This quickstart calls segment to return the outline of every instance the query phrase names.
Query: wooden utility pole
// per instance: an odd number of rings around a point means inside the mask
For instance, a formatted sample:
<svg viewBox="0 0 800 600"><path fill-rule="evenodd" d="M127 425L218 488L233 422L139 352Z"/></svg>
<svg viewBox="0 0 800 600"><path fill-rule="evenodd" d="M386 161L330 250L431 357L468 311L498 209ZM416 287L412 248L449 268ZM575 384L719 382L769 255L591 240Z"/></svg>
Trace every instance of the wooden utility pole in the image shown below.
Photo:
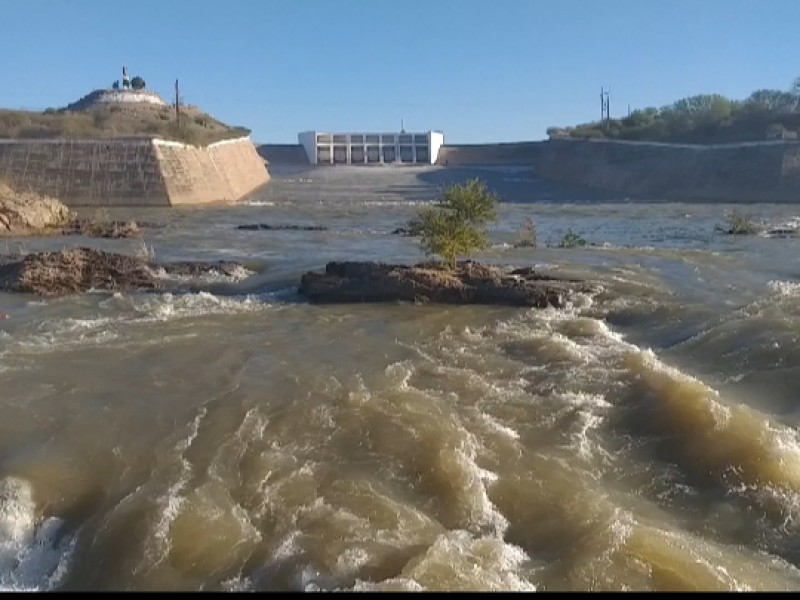
<svg viewBox="0 0 800 600"><path fill-rule="evenodd" d="M179 86L178 79L176 79L175 84L175 104L176 118L176 122L179 123L180 114L179 105L180 105L179 100Z"/></svg>

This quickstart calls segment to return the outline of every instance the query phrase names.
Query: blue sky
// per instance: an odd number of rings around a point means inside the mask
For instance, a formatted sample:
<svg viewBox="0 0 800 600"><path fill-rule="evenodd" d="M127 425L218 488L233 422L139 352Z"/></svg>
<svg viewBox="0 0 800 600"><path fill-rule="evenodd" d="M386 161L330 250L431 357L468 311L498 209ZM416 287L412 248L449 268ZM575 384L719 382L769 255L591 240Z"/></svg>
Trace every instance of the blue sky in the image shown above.
<svg viewBox="0 0 800 600"><path fill-rule="evenodd" d="M135 0L2 0L0 7L0 107L38 109L64 105L120 77L122 64L167 98L179 77L183 98L229 123L251 127L255 142L292 143L300 130L397 130L403 118L407 130L441 129L449 143L542 139L548 126L572 124L598 118L600 85L611 85L611 116L625 115L627 107L662 106L687 95L716 92L739 99L760 88L786 89L800 73L800 0Z"/></svg>

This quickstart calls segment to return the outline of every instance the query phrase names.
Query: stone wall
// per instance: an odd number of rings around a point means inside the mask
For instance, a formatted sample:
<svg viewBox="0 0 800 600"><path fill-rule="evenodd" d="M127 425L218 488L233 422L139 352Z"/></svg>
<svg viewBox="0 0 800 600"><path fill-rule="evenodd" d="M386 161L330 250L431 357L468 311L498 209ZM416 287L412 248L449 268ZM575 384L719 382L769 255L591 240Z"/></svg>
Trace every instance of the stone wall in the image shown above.
<svg viewBox="0 0 800 600"><path fill-rule="evenodd" d="M0 176L14 189L30 191L55 197L70 205L169 205L160 165L153 151L152 139L112 139L107 140L0 140Z"/></svg>
<svg viewBox="0 0 800 600"><path fill-rule="evenodd" d="M31 191L56 197L71 206L167 206L175 204L236 201L267 182L269 176L263 161L248 138L224 141L203 148L156 139L128 138L95 140L0 140L0 177L15 189Z"/></svg>
<svg viewBox="0 0 800 600"><path fill-rule="evenodd" d="M743 202L800 202L800 144L796 142L757 142L708 146L586 140L553 140L545 143L533 162L538 175L547 179L621 193L634 199L653 200Z"/></svg>

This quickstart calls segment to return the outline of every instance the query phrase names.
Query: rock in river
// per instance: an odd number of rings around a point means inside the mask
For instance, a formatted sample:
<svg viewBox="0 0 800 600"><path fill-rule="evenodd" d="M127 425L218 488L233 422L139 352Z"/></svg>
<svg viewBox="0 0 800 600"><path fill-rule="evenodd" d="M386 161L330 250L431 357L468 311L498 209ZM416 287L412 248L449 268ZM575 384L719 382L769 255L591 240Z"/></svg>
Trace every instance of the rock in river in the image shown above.
<svg viewBox="0 0 800 600"><path fill-rule="evenodd" d="M324 273L309 272L303 275L299 292L315 303L387 302L394 301L425 302L456 304L487 304L538 307L562 307L570 294L575 291L590 291L593 287L580 281L556 279L539 274L529 268L513 270L471 262L460 263L454 270L435 264L423 264L412 266L387 264L372 262L329 262Z"/></svg>
<svg viewBox="0 0 800 600"><path fill-rule="evenodd" d="M240 264L227 262L200 262L152 263L142 258L81 247L61 251L32 253L22 257L0 257L0 290L12 291L47 296L58 296L86 292L90 290L116 291L121 290L161 290L165 288L165 279L161 274L198 278L211 273L229 274L237 268L243 269Z"/></svg>

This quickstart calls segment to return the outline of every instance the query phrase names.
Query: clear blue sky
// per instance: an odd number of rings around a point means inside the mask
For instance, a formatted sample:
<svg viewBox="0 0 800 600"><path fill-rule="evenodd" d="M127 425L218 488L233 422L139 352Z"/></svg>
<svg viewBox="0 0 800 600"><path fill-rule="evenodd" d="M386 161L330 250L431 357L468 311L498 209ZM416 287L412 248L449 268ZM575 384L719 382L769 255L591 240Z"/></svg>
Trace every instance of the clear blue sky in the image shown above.
<svg viewBox="0 0 800 600"><path fill-rule="evenodd" d="M714 92L741 99L757 88L786 89L800 72L800 0L133 0L1 0L0 5L0 107L39 109L64 105L121 77L122 64L145 79L149 87L169 98L178 77L183 98L229 123L252 128L254 142L293 143L300 130L397 130L403 117L407 130L441 129L450 143L542 139L548 126L572 124L598 118L600 85L612 86L611 116L625 115L627 107L662 106L687 95Z"/></svg>

